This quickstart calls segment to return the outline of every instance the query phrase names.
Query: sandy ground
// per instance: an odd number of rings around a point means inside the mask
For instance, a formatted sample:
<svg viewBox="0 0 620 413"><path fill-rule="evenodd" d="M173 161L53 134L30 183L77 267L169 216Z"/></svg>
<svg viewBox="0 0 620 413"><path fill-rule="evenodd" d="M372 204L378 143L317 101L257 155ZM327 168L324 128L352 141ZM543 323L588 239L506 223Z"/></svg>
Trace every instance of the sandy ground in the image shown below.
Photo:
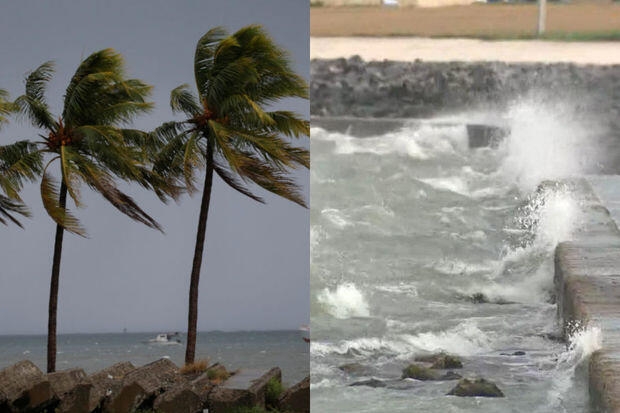
<svg viewBox="0 0 620 413"><path fill-rule="evenodd" d="M511 37L535 34L538 13L536 4L476 4L467 6L454 6L434 8L399 7L311 7L311 36L411 36L432 37L443 36L480 37ZM548 4L547 13L547 33L552 34L578 33L582 34L620 32L620 3L599 2L597 3L557 4Z"/></svg>
<svg viewBox="0 0 620 413"><path fill-rule="evenodd" d="M516 62L571 62L579 64L596 64L601 65L620 64L620 42L562 42L540 41L486 41L470 39L438 39L391 37L387 38L351 37L311 37L310 46L311 58L335 58L359 55L365 60L384 60L413 61L417 59L428 61L493 61Z"/></svg>

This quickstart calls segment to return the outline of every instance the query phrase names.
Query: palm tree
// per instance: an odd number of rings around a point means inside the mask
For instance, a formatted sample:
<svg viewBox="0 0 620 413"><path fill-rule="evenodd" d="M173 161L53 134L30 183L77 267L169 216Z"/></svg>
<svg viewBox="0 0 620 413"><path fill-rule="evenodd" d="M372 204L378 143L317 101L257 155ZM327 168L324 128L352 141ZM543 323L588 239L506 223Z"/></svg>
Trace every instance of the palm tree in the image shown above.
<svg viewBox="0 0 620 413"><path fill-rule="evenodd" d="M85 230L77 219L67 208L67 193L77 207L81 207L80 186L84 184L99 193L116 208L131 218L153 228L161 230L159 224L139 207L131 198L117 188L115 178L139 183L146 188L153 189L162 197L172 193L171 187L165 187L165 181L148 170L148 152L145 148L153 145L151 134L121 127L138 115L150 110L154 104L145 100L150 93L152 87L139 80L125 78L122 57L112 49L104 49L91 55L80 64L66 89L61 116L56 117L51 114L45 98L45 88L53 73L53 62L45 62L26 77L26 92L15 101L21 112L27 116L35 126L45 131L37 142L28 142L24 155L46 161L42 169L40 186L43 205L49 215L56 223L56 228L50 289L47 358L47 372L55 372L58 286L64 230L86 237ZM60 186L48 170L56 160L59 167Z"/></svg>
<svg viewBox="0 0 620 413"><path fill-rule="evenodd" d="M28 171L40 172L41 164L36 159L32 160L30 164L24 166L22 162L28 162L28 159L24 157L25 151L28 152L28 143L24 142L18 142L12 145L0 146L0 187L5 194L0 194L0 224L8 225L8 220L21 227L23 227L14 215L16 214L29 217L30 213L23 203L18 193L21 186L22 178L27 177L34 178ZM4 90L0 88L0 128L8 121L7 116L16 111L16 106L13 102L9 101L9 94Z"/></svg>
<svg viewBox="0 0 620 413"><path fill-rule="evenodd" d="M182 122L169 122L157 129L156 134L168 142L155 165L155 170L163 175L180 177L191 194L196 190L194 173L197 168L206 168L190 282L187 343L185 363L193 363L195 356L197 318L198 288L214 171L227 184L244 195L258 202L265 202L247 187L247 183L252 182L266 190L305 207L305 202L296 183L289 176L290 170L301 166L309 169L309 151L290 144L290 138L309 136L309 122L291 111L268 111L266 106L287 97L309 98L307 83L291 69L287 53L276 45L260 26L253 25L241 29L229 36L224 29L217 27L207 32L197 43L194 62L194 70L198 96L194 95L186 84L178 87L171 92L171 106L174 112L183 112L188 118Z"/></svg>

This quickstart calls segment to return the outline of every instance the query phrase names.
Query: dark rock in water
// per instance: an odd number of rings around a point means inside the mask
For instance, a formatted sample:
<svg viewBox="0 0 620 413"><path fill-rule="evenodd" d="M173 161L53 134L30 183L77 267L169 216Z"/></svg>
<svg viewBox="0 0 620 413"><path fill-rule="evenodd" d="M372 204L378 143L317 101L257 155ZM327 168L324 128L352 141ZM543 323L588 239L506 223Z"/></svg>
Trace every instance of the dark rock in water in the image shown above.
<svg viewBox="0 0 620 413"><path fill-rule="evenodd" d="M448 354L444 352L434 354L427 356L419 356L415 358L415 361L425 362L432 363L430 369L454 369L463 367L462 363L458 356Z"/></svg>
<svg viewBox="0 0 620 413"><path fill-rule="evenodd" d="M457 380L462 378L463 377L459 374L452 371L448 371L445 375L441 376L440 380Z"/></svg>
<svg viewBox="0 0 620 413"><path fill-rule="evenodd" d="M486 296L482 293L473 293L475 294L471 295L471 299L473 303L487 303L489 302Z"/></svg>
<svg viewBox="0 0 620 413"><path fill-rule="evenodd" d="M280 411L289 412L306 413L310 413L310 377L308 376L301 381L283 392L278 401L278 407Z"/></svg>
<svg viewBox="0 0 620 413"><path fill-rule="evenodd" d="M565 343L567 341L566 340L562 334L558 333L542 333L544 334L540 334L540 336L548 340L555 342L561 343Z"/></svg>
<svg viewBox="0 0 620 413"><path fill-rule="evenodd" d="M473 303L478 304L496 304L500 305L515 304L515 302L510 301L503 299L500 298L495 300L490 300L485 294L481 293L475 293L468 297Z"/></svg>
<svg viewBox="0 0 620 413"><path fill-rule="evenodd" d="M354 362L355 363L350 363L339 366L338 368L342 371L348 374L353 375L365 375L369 373L371 369L367 366L364 365L360 363Z"/></svg>
<svg viewBox="0 0 620 413"><path fill-rule="evenodd" d="M376 379L372 378L372 379L354 382L355 383L350 384L350 386L366 386L376 388L382 387L386 387L387 385L383 381Z"/></svg>
<svg viewBox="0 0 620 413"><path fill-rule="evenodd" d="M504 397L504 395L500 389L494 383L481 378L476 379L461 379L459 382L447 395L452 395L462 397Z"/></svg>
<svg viewBox="0 0 620 413"><path fill-rule="evenodd" d="M441 376L438 372L429 368L422 366L418 364L411 364L405 368L402 373L402 378L410 378L418 380L426 381L431 380L439 380Z"/></svg>
<svg viewBox="0 0 620 413"><path fill-rule="evenodd" d="M468 145L470 149L488 147L493 148L497 148L502 140L507 136L509 132L507 129L496 126L480 124L468 124L466 125L468 137Z"/></svg>
<svg viewBox="0 0 620 413"><path fill-rule="evenodd" d="M500 355L511 356L523 356L527 354L523 351L516 351L512 353L500 353Z"/></svg>

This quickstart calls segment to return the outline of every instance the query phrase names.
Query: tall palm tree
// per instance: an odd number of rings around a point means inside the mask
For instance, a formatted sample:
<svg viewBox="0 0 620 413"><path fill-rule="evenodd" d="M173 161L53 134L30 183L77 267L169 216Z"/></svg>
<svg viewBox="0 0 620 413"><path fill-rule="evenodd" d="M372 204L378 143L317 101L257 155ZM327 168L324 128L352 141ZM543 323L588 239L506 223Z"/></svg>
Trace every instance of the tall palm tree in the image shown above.
<svg viewBox="0 0 620 413"><path fill-rule="evenodd" d="M8 220L21 227L23 227L14 215L31 216L28 210L23 204L18 193L21 181L21 173L22 169L20 163L24 154L24 149L27 144L22 141L12 145L0 146L0 187L5 194L0 194L0 223L8 226ZM8 120L8 115L16 111L16 105L9 100L9 95L7 91L0 89L0 129ZM40 169L40 162L35 165L30 165L30 168Z"/></svg>
<svg viewBox="0 0 620 413"><path fill-rule="evenodd" d="M295 181L289 177L290 171L300 166L309 169L309 152L290 143L291 138L308 137L310 123L291 111L268 111L267 105L288 97L308 98L308 84L292 70L287 53L276 45L260 26L253 25L241 29L229 36L224 29L217 27L207 32L197 43L194 62L194 70L198 96L194 95L186 84L178 87L171 92L171 106L174 112L183 112L187 118L184 122L169 122L157 129L156 134L168 141L155 165L155 170L164 175L180 177L190 193L196 190L195 169L206 169L190 282L187 343L185 363L193 363L195 356L197 320L198 289L213 178L214 172L227 184L244 195L258 202L265 202L245 185L251 182L275 194L305 207L305 202Z"/></svg>
<svg viewBox="0 0 620 413"><path fill-rule="evenodd" d="M81 207L80 186L84 184L100 194L117 209L131 218L153 228L161 229L158 223L146 213L127 195L117 188L115 178L139 183L147 188L154 189L161 197L168 193L165 182L147 169L148 154L145 148L152 144L150 135L140 131L122 127L136 116L150 110L154 104L145 100L150 93L152 87L136 79L127 79L124 74L122 56L111 49L104 49L91 55L80 63L67 88L64 97L62 114L58 117L52 116L45 98L45 88L53 73L53 62L45 62L26 77L26 92L15 101L21 112L27 116L35 126L45 131L37 142L28 142L23 155L44 161L41 173L40 191L44 207L49 215L56 223L56 229L50 289L47 354L47 372L55 372L58 287L64 230L86 237L85 230L79 221L67 208L67 194L72 199L76 207ZM57 162L59 168L60 184L49 172L51 165Z"/></svg>

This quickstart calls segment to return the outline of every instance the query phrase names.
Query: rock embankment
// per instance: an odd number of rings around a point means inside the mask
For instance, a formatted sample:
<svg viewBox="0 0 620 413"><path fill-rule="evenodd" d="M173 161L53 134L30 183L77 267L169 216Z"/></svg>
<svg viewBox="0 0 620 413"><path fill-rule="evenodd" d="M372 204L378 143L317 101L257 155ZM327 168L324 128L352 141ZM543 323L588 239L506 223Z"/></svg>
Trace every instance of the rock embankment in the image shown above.
<svg viewBox="0 0 620 413"><path fill-rule="evenodd" d="M275 396L269 389L275 381L281 389L281 370L276 367L267 371L245 369L225 375L226 379L221 381L223 366L216 364L199 373L182 374L176 365L168 359L162 359L138 368L126 362L115 365L89 376L80 368L46 374L30 361L22 361L0 371L0 412L13 413L29 412L64 413L129 413L137 411L156 411L162 413L200 413L207 409L212 413L225 413L241 408L266 408L267 398L277 398L268 402L283 412L298 413L309 412L309 378Z"/></svg>
<svg viewBox="0 0 620 413"><path fill-rule="evenodd" d="M421 118L468 109L501 109L515 99L533 91L542 92L554 97L573 97L581 101L583 105L590 104L620 113L620 65L578 65L566 63L546 64L542 63L516 64L497 62L430 62L420 61L410 62L378 61L366 62L357 56L349 59L315 60L311 61L311 114L315 116L353 116L360 117Z"/></svg>

